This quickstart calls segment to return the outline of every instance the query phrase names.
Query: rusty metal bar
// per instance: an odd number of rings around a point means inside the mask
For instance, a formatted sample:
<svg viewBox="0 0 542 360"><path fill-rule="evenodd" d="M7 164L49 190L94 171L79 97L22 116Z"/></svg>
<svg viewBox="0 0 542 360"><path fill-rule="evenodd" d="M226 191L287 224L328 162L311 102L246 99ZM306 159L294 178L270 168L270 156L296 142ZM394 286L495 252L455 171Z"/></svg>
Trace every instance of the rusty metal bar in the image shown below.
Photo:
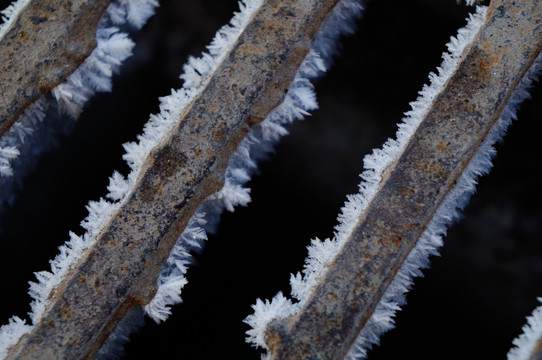
<svg viewBox="0 0 542 360"><path fill-rule="evenodd" d="M271 322L267 332L267 342L272 360L301 359L343 359L366 322L370 317L401 265L418 240L446 195L450 191L500 114L514 90L539 53L542 45L542 2L535 0L492 0L486 21L470 46L465 50L455 71L443 88L397 162L387 170L380 189L359 220L355 229L301 310L294 315Z"/></svg>
<svg viewBox="0 0 542 360"><path fill-rule="evenodd" d="M146 160L134 189L101 233L89 253L68 275L55 291L42 320L9 351L7 359L64 359L91 358L119 320L133 304L147 304L154 296L160 266L201 201L221 188L229 158L251 126L263 120L269 111L282 102L285 92L293 78L300 63L308 52L312 37L337 0L303 0L295 1L265 0L246 28L211 78L205 90L188 106L177 121L177 125Z"/></svg>
<svg viewBox="0 0 542 360"><path fill-rule="evenodd" d="M26 109L30 105L42 95L64 81L88 56L96 46L95 35L98 22L111 0L31 0L21 11L0 40L0 119L0 137L4 134Z"/></svg>

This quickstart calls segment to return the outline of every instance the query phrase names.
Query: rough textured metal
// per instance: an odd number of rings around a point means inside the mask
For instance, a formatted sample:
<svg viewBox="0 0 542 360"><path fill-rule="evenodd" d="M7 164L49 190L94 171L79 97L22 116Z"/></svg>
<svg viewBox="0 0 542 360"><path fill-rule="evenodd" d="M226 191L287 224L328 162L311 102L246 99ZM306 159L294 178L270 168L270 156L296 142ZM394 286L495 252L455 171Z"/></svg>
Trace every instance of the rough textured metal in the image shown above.
<svg viewBox="0 0 542 360"><path fill-rule="evenodd" d="M30 105L40 96L64 81L88 56L96 46L95 35L98 22L111 0L31 0L20 13L0 41L0 120L0 136L5 133L23 112Z"/></svg>
<svg viewBox="0 0 542 360"><path fill-rule="evenodd" d="M360 219L355 229L301 311L285 319L276 320L270 324L267 334L267 341L272 360L299 359L343 359L362 328L371 315L394 276L426 227L439 205L463 171L489 130L499 117L511 94L540 51L542 40L542 2L535 0L510 1L492 0L485 23L473 42L465 51L457 68L436 99L399 160L386 171L387 175L382 181L381 188Z"/></svg>
<svg viewBox="0 0 542 360"><path fill-rule="evenodd" d="M264 119L268 112L280 103L300 63L308 52L311 38L337 0L307 0L291 1L269 0L264 2L202 93L178 119L178 126L147 159L135 189L107 226L90 252L57 289L43 320L11 350L7 359L64 359L91 358L106 338L117 322L132 305L148 303L155 293L156 281L160 267L190 217L203 199L221 188L225 169L231 154L252 125Z"/></svg>

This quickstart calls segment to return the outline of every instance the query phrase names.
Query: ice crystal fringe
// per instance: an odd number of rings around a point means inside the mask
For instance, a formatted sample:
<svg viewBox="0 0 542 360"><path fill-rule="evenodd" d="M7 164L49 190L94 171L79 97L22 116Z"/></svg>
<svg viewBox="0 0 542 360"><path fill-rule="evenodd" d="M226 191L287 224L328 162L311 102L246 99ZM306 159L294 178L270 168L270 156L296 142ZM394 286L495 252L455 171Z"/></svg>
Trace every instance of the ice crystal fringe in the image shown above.
<svg viewBox="0 0 542 360"><path fill-rule="evenodd" d="M157 0L114 0L107 8L98 25L96 35L96 47L89 56L67 80L52 90L53 100L48 96L42 96L38 101L28 108L7 133L0 138L0 186L4 189L13 186L13 179L7 179L13 175L14 161L21 161L32 162L25 159L18 160L19 153L24 156L29 153L35 153L37 147L46 147L46 144L29 143L27 139L37 135L37 130L46 117L46 107L57 107L61 113L77 118L87 100L97 92L111 91L111 75L118 71L123 61L129 56L134 45L125 32L120 31L119 27L130 25L139 29L153 13L154 9L158 5ZM3 11L5 23L0 26L0 38L8 29L11 24L29 0L18 0ZM49 111L48 116L59 116L57 112ZM6 198L10 191L2 191ZM0 197L0 203L7 199Z"/></svg>
<svg viewBox="0 0 542 360"><path fill-rule="evenodd" d="M0 38L4 37L4 34L10 27L13 22L16 18L18 13L26 6L29 0L18 0L14 1L4 9L0 12L3 23L0 26Z"/></svg>
<svg viewBox="0 0 542 360"><path fill-rule="evenodd" d="M473 6L478 3L480 3L480 0L466 0L466 4L469 6Z"/></svg>
<svg viewBox="0 0 542 360"><path fill-rule="evenodd" d="M52 119L48 122L44 122L48 111L50 110L49 103L43 96L33 104L31 109L27 109L18 121L14 123L11 127L0 139L0 213L3 206L9 206L13 203L16 189L20 187L21 175L25 169L31 168L34 163L43 149L49 145L50 141L44 140L52 138L51 133L58 131L63 127L60 120Z"/></svg>
<svg viewBox="0 0 542 360"><path fill-rule="evenodd" d="M522 327L523 333L517 338L512 341L515 347L510 350L507 357L508 360L526 360L533 359L534 353L538 347L542 338L542 306L538 306L533 312L532 315L527 318L527 324ZM538 298L539 302L542 302L542 298Z"/></svg>

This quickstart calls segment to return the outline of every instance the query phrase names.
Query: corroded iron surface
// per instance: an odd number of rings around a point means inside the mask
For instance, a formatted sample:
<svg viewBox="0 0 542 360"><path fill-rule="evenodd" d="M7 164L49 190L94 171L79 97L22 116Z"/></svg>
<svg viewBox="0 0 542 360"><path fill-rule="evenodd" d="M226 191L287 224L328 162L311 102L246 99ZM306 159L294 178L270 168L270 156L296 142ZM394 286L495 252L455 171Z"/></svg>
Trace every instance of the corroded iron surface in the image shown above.
<svg viewBox="0 0 542 360"><path fill-rule="evenodd" d="M540 51L542 40L542 2L535 0L510 1L492 0L484 25L470 46L465 49L458 67L436 99L403 153L384 178L380 190L360 219L355 229L301 311L287 318L273 321L268 328L267 339L272 359L343 359L362 328L371 315L401 265L425 229L436 210L465 168L490 129L499 117L511 94Z"/></svg>
<svg viewBox="0 0 542 360"><path fill-rule="evenodd" d="M117 322L132 305L149 303L155 292L156 282L160 267L190 217L203 199L221 188L228 159L250 127L264 119L268 112L280 103L300 63L308 52L311 39L324 17L335 4L337 0L305 0L293 1L269 0L264 2L201 94L178 119L178 125L147 159L135 189L101 234L89 254L69 275L57 289L43 320L9 352L8 359L68 359L91 358Z"/></svg>
<svg viewBox="0 0 542 360"><path fill-rule="evenodd" d="M5 133L23 112L30 105L40 96L64 81L90 54L96 45L95 35L98 22L111 0L31 0L0 40L0 118L0 136Z"/></svg>

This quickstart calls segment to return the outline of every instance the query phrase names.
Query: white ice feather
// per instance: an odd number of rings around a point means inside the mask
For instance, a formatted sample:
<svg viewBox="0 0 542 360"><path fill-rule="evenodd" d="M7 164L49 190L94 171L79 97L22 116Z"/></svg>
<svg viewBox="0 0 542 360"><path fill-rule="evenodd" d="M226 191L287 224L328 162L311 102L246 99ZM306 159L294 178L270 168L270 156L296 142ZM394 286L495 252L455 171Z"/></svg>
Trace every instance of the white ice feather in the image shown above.
<svg viewBox="0 0 542 360"><path fill-rule="evenodd" d="M542 338L542 306L538 306L527 319L527 324L522 327L523 333L517 338L512 341L515 347L510 350L507 357L508 360L528 360L533 359L534 352L539 345ZM538 298L539 302L542 302L542 298Z"/></svg>
<svg viewBox="0 0 542 360"><path fill-rule="evenodd" d="M0 12L3 22L0 26L0 37L1 39L9 29L17 17L19 13L29 2L29 0L15 0L3 10Z"/></svg>
<svg viewBox="0 0 542 360"><path fill-rule="evenodd" d="M4 325L0 327L0 358L4 359L7 355L7 349L12 346L16 344L21 337L25 334L31 332L32 326L25 323L25 321L15 316L10 318L8 324Z"/></svg>
<svg viewBox="0 0 542 360"><path fill-rule="evenodd" d="M12 146L8 146L4 147L0 147L0 175L5 176L12 176L12 169L10 165L10 160L11 160L19 156L20 152L16 147Z"/></svg>
<svg viewBox="0 0 542 360"><path fill-rule="evenodd" d="M27 109L18 121L0 137L0 185L3 189L3 196L8 196L9 192L1 181L13 176L13 169L12 162L18 158L21 153L24 144L28 141L28 137L31 137L34 131L43 120L45 118L48 105L44 98L41 98L34 103L31 109ZM0 196L0 205L2 202L2 196Z"/></svg>
<svg viewBox="0 0 542 360"><path fill-rule="evenodd" d="M299 310L299 304L293 304L291 300L283 296L284 295L280 292L270 301L257 299L256 304L252 306L254 313L246 318L245 322L251 326L251 329L247 331L247 340L256 346L266 348L265 337L265 332L269 323L273 320L287 317Z"/></svg>

